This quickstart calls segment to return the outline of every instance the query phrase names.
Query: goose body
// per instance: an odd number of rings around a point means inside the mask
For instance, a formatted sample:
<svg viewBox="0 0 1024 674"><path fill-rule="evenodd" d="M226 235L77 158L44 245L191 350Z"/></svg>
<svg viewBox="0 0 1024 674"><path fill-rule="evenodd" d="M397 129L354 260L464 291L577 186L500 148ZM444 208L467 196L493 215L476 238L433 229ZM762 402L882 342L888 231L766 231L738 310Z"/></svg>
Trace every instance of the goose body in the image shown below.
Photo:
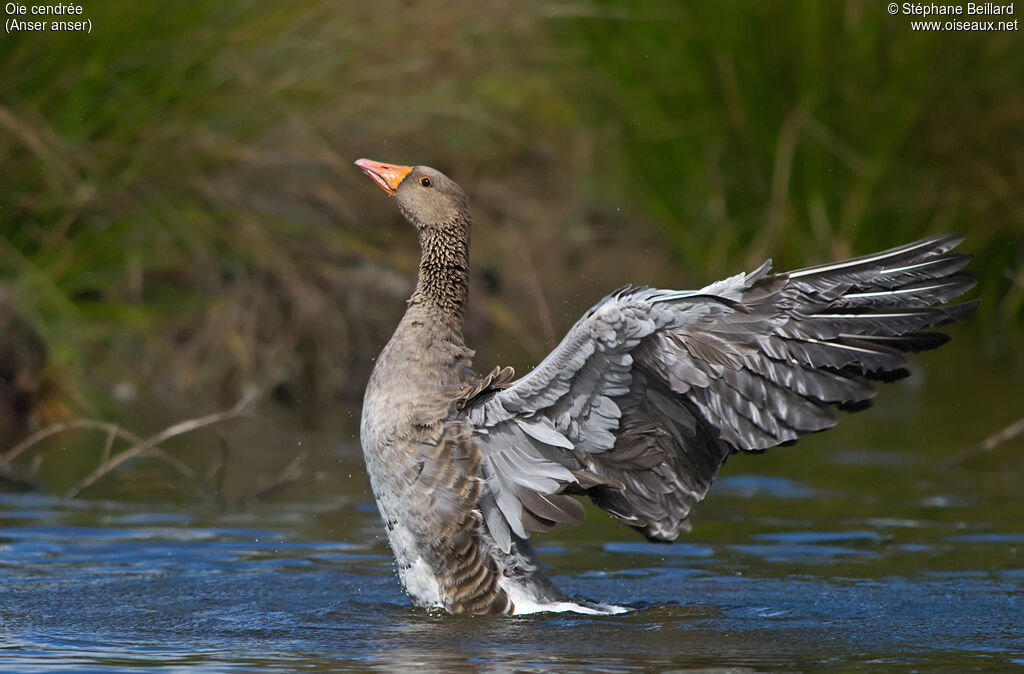
<svg viewBox="0 0 1024 674"><path fill-rule="evenodd" d="M496 368L484 377L475 373L462 331L468 288L470 218L466 196L457 184L433 168L400 166L362 159L355 163L391 196L419 235L421 258L417 284L401 322L377 360L364 397L360 436L369 476L404 588L417 605L460 613L524 613L543 611L615 612L619 608L569 599L545 576L528 541L529 533L583 521L583 509L575 496L584 496L652 541L671 541L688 529L688 512L704 497L720 466L733 453L760 451L836 424L836 408L859 409L875 393L873 382L892 380L905 372L905 353L939 346L946 336L925 329L962 319L975 303L940 306L973 286L973 277L961 270L971 257L948 252L962 240L956 235L940 235L872 255L781 274L771 274L769 263L692 292L628 286L607 296L583 316L548 357L527 375L515 380L511 368Z"/></svg>

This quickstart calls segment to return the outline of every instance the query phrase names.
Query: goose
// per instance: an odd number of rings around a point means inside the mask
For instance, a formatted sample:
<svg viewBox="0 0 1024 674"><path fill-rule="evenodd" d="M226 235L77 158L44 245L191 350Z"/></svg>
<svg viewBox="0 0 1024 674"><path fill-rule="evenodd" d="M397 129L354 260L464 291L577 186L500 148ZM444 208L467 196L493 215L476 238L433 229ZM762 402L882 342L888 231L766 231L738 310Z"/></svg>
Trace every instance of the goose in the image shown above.
<svg viewBox="0 0 1024 674"><path fill-rule="evenodd" d="M546 576L529 542L529 534L583 521L582 496L651 541L671 542L690 529L688 514L704 497L722 464L733 454L757 453L837 424L837 411L865 408L879 383L906 376L907 353L936 348L949 337L926 329L961 320L975 309L977 301L941 306L974 286L974 277L963 269L972 256L949 252L963 240L958 234L942 234L861 257L773 275L770 262L693 291L630 286L614 291L589 308L542 363L517 380L511 367L496 367L483 377L476 373L462 332L468 294L471 215L461 186L436 169L359 159L354 164L389 195L418 235L421 252L417 281L403 317L376 361L365 392L359 435L369 478L404 589L416 605L457 614L520 614L547 611L614 613L625 608L569 598Z"/></svg>

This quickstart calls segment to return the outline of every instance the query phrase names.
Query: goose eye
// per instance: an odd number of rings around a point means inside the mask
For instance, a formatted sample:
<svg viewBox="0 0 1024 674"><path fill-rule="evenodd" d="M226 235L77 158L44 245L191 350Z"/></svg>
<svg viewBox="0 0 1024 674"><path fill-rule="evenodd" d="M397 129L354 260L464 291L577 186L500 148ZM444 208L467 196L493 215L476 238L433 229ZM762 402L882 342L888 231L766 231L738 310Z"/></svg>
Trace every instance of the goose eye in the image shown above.
<svg viewBox="0 0 1024 674"><path fill-rule="evenodd" d="M424 176L420 179L420 183L423 187L428 188L432 186L432 182L429 177Z"/></svg>

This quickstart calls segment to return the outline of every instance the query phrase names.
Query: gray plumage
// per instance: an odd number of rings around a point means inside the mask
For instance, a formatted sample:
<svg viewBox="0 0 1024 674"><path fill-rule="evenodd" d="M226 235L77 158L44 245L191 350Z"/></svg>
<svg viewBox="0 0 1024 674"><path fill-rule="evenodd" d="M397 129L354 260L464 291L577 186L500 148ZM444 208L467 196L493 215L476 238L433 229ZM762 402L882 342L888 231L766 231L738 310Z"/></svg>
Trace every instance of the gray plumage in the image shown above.
<svg viewBox="0 0 1024 674"><path fill-rule="evenodd" d="M939 306L971 289L974 277L962 270L971 256L949 252L962 240L954 234L938 235L880 253L781 274L770 274L770 263L692 292L628 286L607 296L582 317L546 359L515 382L510 368L496 368L484 378L474 374L461 331L467 290L469 215L461 188L427 166L411 168L387 185L373 172L395 167L360 160L362 169L394 195L403 214L418 230L422 251L419 280L405 316L377 362L364 399L361 438L371 480L406 589L418 604L474 613L595 608L571 603L544 577L526 540L530 533L583 520L583 509L575 497L583 495L651 540L670 541L689 529L687 518L693 506L703 498L721 465L732 453L761 451L835 425L838 409L860 409L875 393L874 383L905 375L906 353L936 347L947 337L927 330L964 318L977 303Z"/></svg>

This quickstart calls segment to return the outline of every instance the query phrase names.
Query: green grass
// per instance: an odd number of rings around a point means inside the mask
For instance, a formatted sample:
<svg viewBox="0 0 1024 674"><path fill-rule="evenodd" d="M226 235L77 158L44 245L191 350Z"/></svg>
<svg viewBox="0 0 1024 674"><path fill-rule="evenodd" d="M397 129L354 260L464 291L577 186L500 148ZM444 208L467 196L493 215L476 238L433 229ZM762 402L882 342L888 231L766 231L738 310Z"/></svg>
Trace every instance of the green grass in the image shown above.
<svg viewBox="0 0 1024 674"><path fill-rule="evenodd" d="M955 229L968 235L984 301L978 324L1018 339L1024 319L1024 71L1017 34L912 34L907 21L869 3L545 3L528 11L463 1L433 7L394 2L281 5L242 1L228 4L94 3L85 8L94 25L93 34L3 35L0 44L0 273L83 388L100 393L121 378L206 411L206 396L229 403L245 385L278 386L293 400L357 401L373 356L397 319L416 259L415 243L389 204L350 164L357 157L434 165L452 174L471 193L477 218L475 266L493 280L491 295L478 294L480 311L510 340L475 327L482 360L532 360L589 302L624 281L687 285L707 282L772 255L783 269L890 245L930 232Z"/></svg>
<svg viewBox="0 0 1024 674"><path fill-rule="evenodd" d="M985 316L1019 327L1024 308L1020 274L1024 239L1024 106L1024 65L1019 57L1018 33L912 33L907 18L889 16L882 5L867 3L684 3L650 12L643 3L592 3L565 5L566 15L548 22L559 42L571 45L572 93L592 126L604 130L598 168L623 193L653 214L683 261L695 267L711 266L719 274L773 255L787 266L889 246L932 231L955 230L968 234L967 248L978 254Z"/></svg>

